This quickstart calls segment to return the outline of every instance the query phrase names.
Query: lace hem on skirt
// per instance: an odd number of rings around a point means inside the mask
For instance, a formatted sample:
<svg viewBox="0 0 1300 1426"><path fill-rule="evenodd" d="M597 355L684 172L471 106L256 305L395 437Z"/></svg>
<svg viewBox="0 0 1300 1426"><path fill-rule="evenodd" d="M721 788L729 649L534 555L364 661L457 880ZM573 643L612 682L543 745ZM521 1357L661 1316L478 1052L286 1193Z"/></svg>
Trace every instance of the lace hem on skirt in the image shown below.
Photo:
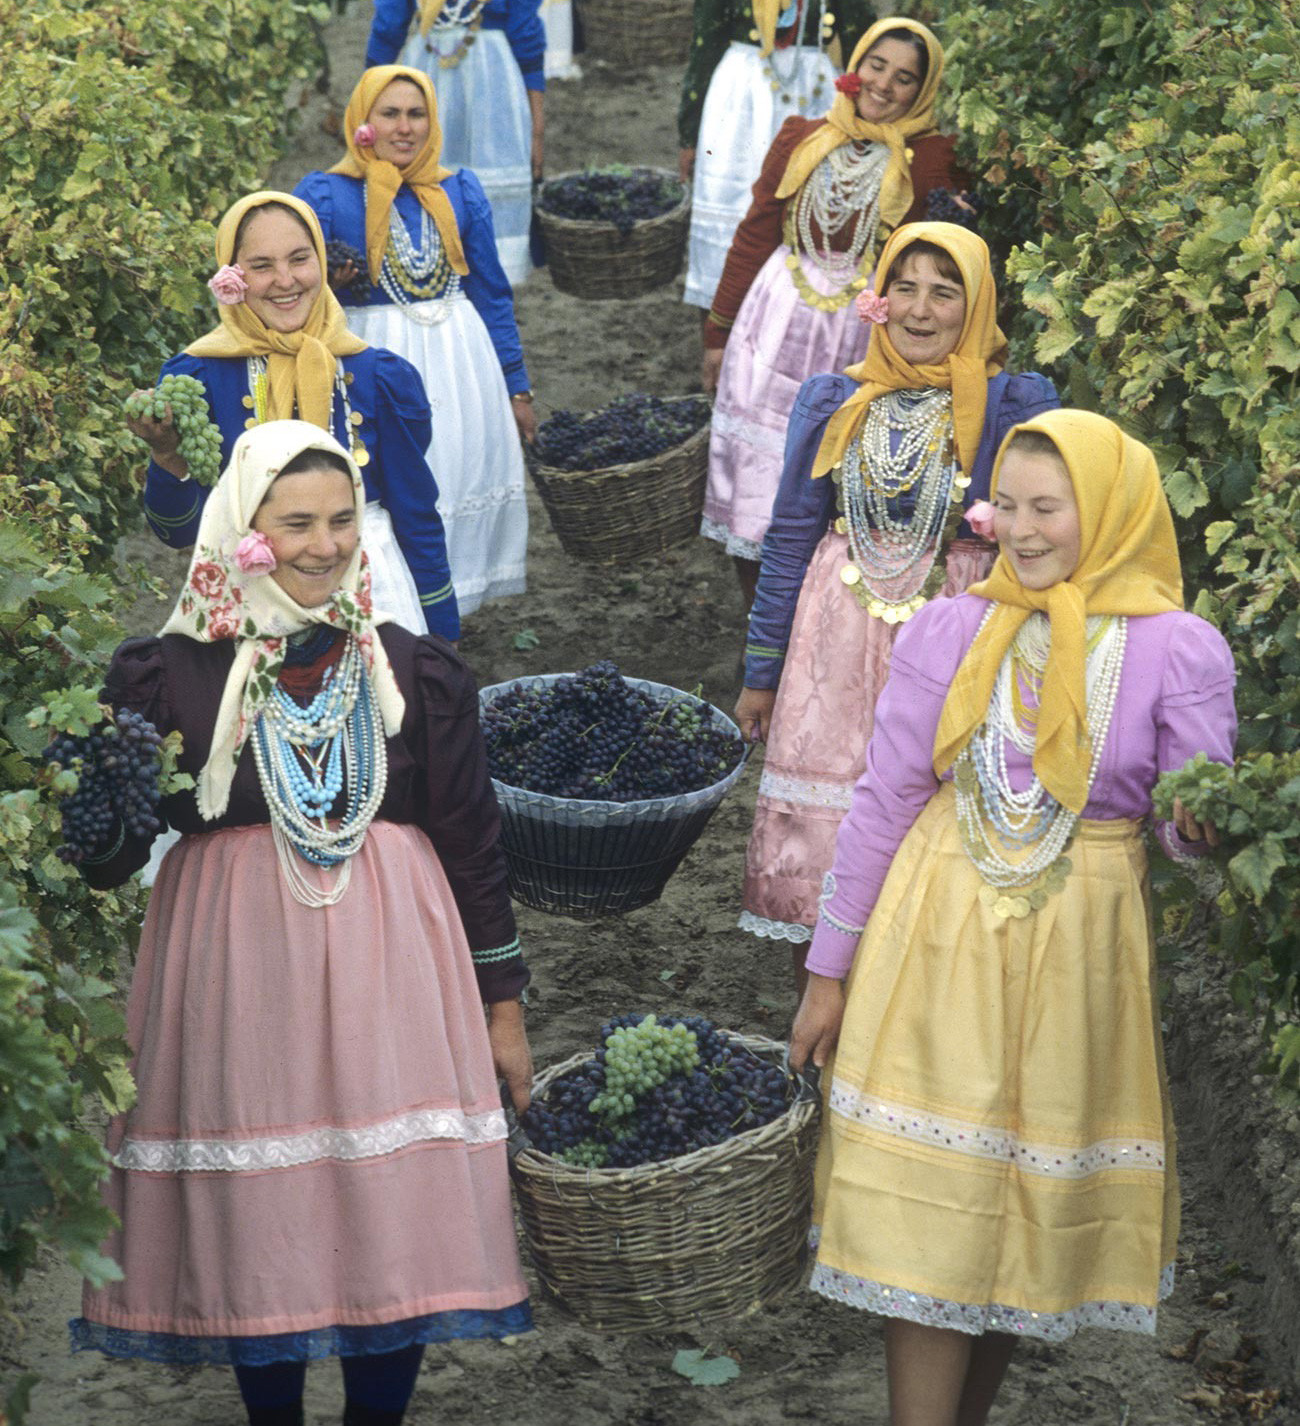
<svg viewBox="0 0 1300 1426"><path fill-rule="evenodd" d="M798 944L811 941L813 932L811 927L798 923L781 922L762 917L748 911L743 911L738 920L738 928L762 938L780 940Z"/></svg>

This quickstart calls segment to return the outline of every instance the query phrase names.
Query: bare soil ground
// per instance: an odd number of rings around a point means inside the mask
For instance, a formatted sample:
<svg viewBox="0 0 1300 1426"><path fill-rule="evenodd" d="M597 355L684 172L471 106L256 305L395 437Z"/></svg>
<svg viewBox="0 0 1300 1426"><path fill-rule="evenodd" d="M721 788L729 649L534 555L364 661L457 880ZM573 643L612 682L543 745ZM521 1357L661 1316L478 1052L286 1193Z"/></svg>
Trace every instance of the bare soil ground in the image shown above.
<svg viewBox="0 0 1300 1426"><path fill-rule="evenodd" d="M1225 1024L1226 1000L1211 968L1185 965L1172 1006L1185 1219L1177 1292L1161 1314L1156 1340L1092 1331L1057 1349L1027 1343L1014 1364L993 1420L1001 1426L1160 1426L1213 1420L1300 1421L1290 1383L1296 1345L1295 1263L1282 1249L1300 1225L1297 1125L1272 1111L1264 1084L1250 1079L1257 1050L1247 1023ZM585 1331L546 1300L535 1300L538 1331L510 1346L472 1342L429 1352L408 1420L491 1426L510 1420L545 1426L691 1422L764 1426L808 1419L830 1426L854 1426L887 1420L881 1333L876 1320L802 1292L760 1316L672 1336L601 1337ZM626 917L593 924L522 911L521 928L534 975L530 1029L539 1066L590 1047L601 1018L628 1009L702 1013L731 1028L784 1038L794 1006L786 947L757 941L735 929L742 863L759 766L758 759L657 903ZM693 689L725 708L734 702L743 620L729 564L717 546L699 539L666 555L610 568L587 568L564 556L534 498L528 594L492 604L468 621L463 648L482 682L569 669L612 655L628 673ZM213 1369L176 1370L67 1354L64 1322L78 1310L78 1283L64 1265L54 1262L28 1280L0 1334L0 1363L39 1371L33 1426L230 1426L244 1420L231 1374ZM557 293L543 269L519 293L518 308L540 408L593 406L624 390L683 393L696 387L698 319L674 287L633 302L588 303ZM554 172L601 160L674 165L677 73L663 68L619 76L589 61L582 81L553 86L548 98L548 168ZM327 96L310 95L289 151L271 178L285 188L340 152L321 119L339 113L361 64L369 7L359 4L329 29L333 87ZM670 1369L681 1346L703 1346L735 1356L742 1374L724 1388L694 1388ZM337 1422L341 1395L336 1367L323 1363L309 1372L308 1421ZM142 535L128 547L173 582L184 566ZM141 605L132 620L142 630L157 627L159 608ZM515 646L524 629L536 634L535 648Z"/></svg>

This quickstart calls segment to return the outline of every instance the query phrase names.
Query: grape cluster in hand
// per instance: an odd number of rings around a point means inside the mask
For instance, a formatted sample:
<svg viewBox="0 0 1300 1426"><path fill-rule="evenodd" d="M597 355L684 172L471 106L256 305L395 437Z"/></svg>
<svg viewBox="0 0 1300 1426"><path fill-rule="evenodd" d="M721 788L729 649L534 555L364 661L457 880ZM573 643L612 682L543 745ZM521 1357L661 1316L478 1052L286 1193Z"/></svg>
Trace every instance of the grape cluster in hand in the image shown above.
<svg viewBox="0 0 1300 1426"><path fill-rule="evenodd" d="M53 740L42 754L48 764L78 773L78 789L60 800L63 842L57 853L64 862L78 863L106 846L121 820L130 836L153 836L162 826L156 811L161 798L161 738L154 726L139 713L123 710L88 735L63 734Z"/></svg>
<svg viewBox="0 0 1300 1426"><path fill-rule="evenodd" d="M221 472L221 434L211 418L204 386L194 378L181 374L167 374L152 393L134 394L124 402L127 415L135 419L147 418L165 420L170 406L171 418L179 436L178 454L186 461L190 477L204 485L213 485Z"/></svg>
<svg viewBox="0 0 1300 1426"><path fill-rule="evenodd" d="M560 797L619 802L679 795L713 785L730 773L742 757L743 745L738 735L713 725L708 704L684 693L666 704L631 686L610 660L604 660L572 676L566 676L545 687L514 686L484 710L482 719L491 776L511 786Z"/></svg>
<svg viewBox="0 0 1300 1426"><path fill-rule="evenodd" d="M559 409L538 428L536 448L541 463L556 469L590 471L649 459L684 442L710 421L711 409L706 396L667 399L639 392L618 397L607 406L589 414Z"/></svg>
<svg viewBox="0 0 1300 1426"><path fill-rule="evenodd" d="M971 212L963 209L954 202L954 196L950 189L938 188L930 191L926 197L925 216L927 220L953 223L977 231L977 221L983 206L982 200L974 194L963 190L958 196L970 206Z"/></svg>
<svg viewBox="0 0 1300 1426"><path fill-rule="evenodd" d="M340 297L347 296L364 303L369 294L371 284L367 257L351 245L336 239L326 243L327 270L330 275L330 286ZM333 277L336 272L349 264L356 268L356 273L348 283L338 284Z"/></svg>
<svg viewBox="0 0 1300 1426"><path fill-rule="evenodd" d="M534 1147L574 1166L622 1168L661 1161L719 1143L778 1118L791 1102L790 1083L783 1071L727 1039L706 1019L625 1015L607 1022L600 1030L602 1046L591 1060L552 1083L543 1099L535 1099L520 1121Z"/></svg>
<svg viewBox="0 0 1300 1426"><path fill-rule="evenodd" d="M547 212L563 218L612 224L626 237L638 222L658 217L679 205L684 197L683 186L677 178L648 168L632 168L625 165L611 165L603 168L589 169L546 183L541 190L539 205Z"/></svg>

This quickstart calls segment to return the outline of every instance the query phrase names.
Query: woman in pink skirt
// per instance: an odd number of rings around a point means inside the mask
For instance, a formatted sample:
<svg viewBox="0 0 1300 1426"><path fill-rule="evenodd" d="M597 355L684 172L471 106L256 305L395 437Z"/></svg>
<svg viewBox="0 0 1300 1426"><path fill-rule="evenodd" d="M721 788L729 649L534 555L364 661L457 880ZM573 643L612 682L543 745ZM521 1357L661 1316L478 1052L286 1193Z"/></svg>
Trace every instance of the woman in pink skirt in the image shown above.
<svg viewBox="0 0 1300 1426"><path fill-rule="evenodd" d="M150 903L127 1011L139 1100L110 1126L108 1203L122 1223L104 1249L123 1269L122 1281L86 1291L73 1347L181 1364L231 1363L252 1424L300 1423L306 1361L341 1356L349 1426L400 1423L427 1342L518 1334L531 1326L512 1222L499 1075L524 1109L532 1071L518 997L527 979L511 912L472 679L450 645L435 635L418 637L372 613L368 568L359 543L365 496L358 466L329 434L305 422L279 420L245 432L205 507L186 586L160 637L127 641L115 654L107 699L184 738L181 765L198 787L163 800L165 822L184 835L164 859ZM150 842L119 824L82 869L93 886L117 885L146 861Z"/></svg>
<svg viewBox="0 0 1300 1426"><path fill-rule="evenodd" d="M972 504L986 501L994 454L1009 427L1060 404L1050 381L1035 373L1012 375L1002 370L1007 344L996 322L996 295L985 242L963 226L913 222L894 231L880 254L867 357L844 376L816 376L805 382L793 407L780 486L765 541L745 657L745 685L735 713L743 732L768 743L747 857L741 927L761 937L790 942L799 980L838 830L860 775L897 628L933 596L957 594L988 571L995 549L964 518Z"/></svg>
<svg viewBox="0 0 1300 1426"><path fill-rule="evenodd" d="M868 286L882 241L897 224L924 216L928 194L940 188L955 192L966 183L955 164L954 140L933 130L933 108L943 69L943 50L924 24L892 17L873 24L855 48L829 112L821 119L787 118L767 154L748 213L736 231L704 331L703 382L707 391L717 387L702 531L733 555L747 605L752 602L760 553L781 471L786 427L799 386L819 371L840 371L862 357L867 341L853 301Z"/></svg>

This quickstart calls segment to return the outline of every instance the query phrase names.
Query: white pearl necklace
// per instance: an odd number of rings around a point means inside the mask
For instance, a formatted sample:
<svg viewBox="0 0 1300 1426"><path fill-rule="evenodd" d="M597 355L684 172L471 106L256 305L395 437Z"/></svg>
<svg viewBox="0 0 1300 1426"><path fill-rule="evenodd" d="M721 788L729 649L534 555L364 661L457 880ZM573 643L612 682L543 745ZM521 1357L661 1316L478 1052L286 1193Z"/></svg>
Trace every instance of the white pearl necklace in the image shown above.
<svg viewBox="0 0 1300 1426"><path fill-rule="evenodd" d="M799 253L810 260L829 279L847 283L856 277L865 253L873 253L879 221L879 197L882 179L891 154L884 143L852 143L839 146L820 162L799 191L795 204L795 222ZM853 220L854 226L847 250L833 251L830 246L832 237L842 231Z"/></svg>
<svg viewBox="0 0 1300 1426"><path fill-rule="evenodd" d="M450 302L460 294L460 275L453 270L445 257L441 236L429 213L422 209L420 244L416 246L394 204L389 215L389 239L380 272L379 285L388 297L419 325L434 326L443 323L451 313Z"/></svg>

